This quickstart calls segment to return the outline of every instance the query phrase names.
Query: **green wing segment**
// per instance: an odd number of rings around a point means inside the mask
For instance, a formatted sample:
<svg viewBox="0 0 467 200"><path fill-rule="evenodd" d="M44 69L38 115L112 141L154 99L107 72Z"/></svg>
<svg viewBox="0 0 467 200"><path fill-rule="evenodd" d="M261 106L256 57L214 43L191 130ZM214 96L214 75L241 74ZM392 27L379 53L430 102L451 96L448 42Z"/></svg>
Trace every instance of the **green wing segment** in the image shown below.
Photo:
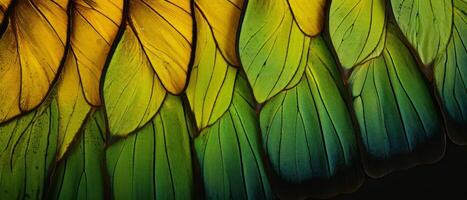
<svg viewBox="0 0 467 200"><path fill-rule="evenodd" d="M226 112L230 105L232 99L233 91L237 69L228 63L218 48L210 26L206 18L202 15L200 10L196 7L195 14L197 29L197 41L194 65L191 72L188 86L186 92L190 105L195 116L196 122L198 129L202 129L214 123Z"/></svg>
<svg viewBox="0 0 467 200"><path fill-rule="evenodd" d="M47 181L54 163L57 143L58 123L58 111L56 101L44 102L42 106L38 108L33 112L2 125L0 128L0 194L1 199L42 199L46 181Z"/></svg>
<svg viewBox="0 0 467 200"><path fill-rule="evenodd" d="M460 132L467 130L467 47L467 1L457 0L459 1L455 1L454 16L453 32L445 52L436 59L434 66L434 79L436 88L448 117L448 121L453 123L453 125L449 131L450 136L453 141L459 144L467 144L467 134Z"/></svg>
<svg viewBox="0 0 467 200"><path fill-rule="evenodd" d="M258 102L262 103L283 90L296 84L293 80L296 76L300 77L303 73L306 58L310 41L310 38L303 33L298 26L286 1L282 0L275 1L251 0L246 4L243 21L241 27L239 38L239 55L245 72L253 91L255 97Z"/></svg>
<svg viewBox="0 0 467 200"><path fill-rule="evenodd" d="M110 185L113 199L189 199L193 197L194 190L191 153L189 140L191 128L185 117L185 111L181 99L178 97L168 95L157 115L145 126L142 129L110 146L106 152L107 169L110 177Z"/></svg>
<svg viewBox="0 0 467 200"><path fill-rule="evenodd" d="M439 159L444 151L444 138L442 125L432 97L426 84L412 56L407 48L394 33L394 28L390 28L387 39L385 48L381 56L356 67L349 80L353 98L353 105L360 128L362 142L364 149L365 167L369 175L379 177L393 170L403 168L424 162L430 162L434 159ZM427 154L426 150L434 151Z"/></svg>
<svg viewBox="0 0 467 200"><path fill-rule="evenodd" d="M431 64L438 55L441 52L445 49L450 37L452 24L452 0L391 0L392 8L395 19L400 28L408 40L417 51L424 65Z"/></svg>
<svg viewBox="0 0 467 200"><path fill-rule="evenodd" d="M290 182L299 183L308 181L347 178L353 179L353 184L359 185L362 173L360 169L358 151L353 124L347 107L341 94L342 82L334 60L323 39L319 37L312 40L307 58L307 64L305 73L298 85L289 90L283 91L266 103L261 111L260 121L264 146L275 171L281 178ZM339 177L342 173L345 177Z"/></svg>
<svg viewBox="0 0 467 200"><path fill-rule="evenodd" d="M380 55L383 49L385 41L386 35L385 29L387 21L385 12L386 8L386 4L385 0L367 0L363 1L359 0L332 0L329 15L329 31L332 42L340 61L344 68L349 69L358 64Z"/></svg>
<svg viewBox="0 0 467 200"><path fill-rule="evenodd" d="M264 147L275 171L278 176L287 182L297 183L312 182L316 180L322 180L328 184L332 178L344 180L353 179L352 184L358 186L361 181L362 174L358 164L358 150L350 113L341 94L343 88L341 78L333 58L324 41L321 37L313 39L303 32L297 24L296 19L305 13L292 13L288 3L284 1L273 2L269 1L253 0L248 2L244 12L244 16L239 37L239 54L246 74L256 100L265 105L261 110L260 122ZM376 12L381 12L381 30L375 30L369 37L375 37L376 44L368 54L375 50L383 35L385 20L383 5L374 5ZM344 172L347 177L341 176ZM324 9L319 6L315 8Z"/></svg>
<svg viewBox="0 0 467 200"><path fill-rule="evenodd" d="M218 121L211 126L203 130L195 140L194 144L204 183L205 193L207 199L273 199L272 192L264 168L261 155L258 121L253 105L253 99L248 89L248 85L242 76L238 76L235 87L233 99L229 109Z"/></svg>
<svg viewBox="0 0 467 200"><path fill-rule="evenodd" d="M80 131L80 136L77 142L64 160L59 163L53 177L53 180L51 186L51 192L48 198L55 199L61 199L65 200L70 199L104 199L104 186L105 174L103 165L104 163L104 142L105 132L104 117L102 111L96 111L86 122L82 131Z"/></svg>

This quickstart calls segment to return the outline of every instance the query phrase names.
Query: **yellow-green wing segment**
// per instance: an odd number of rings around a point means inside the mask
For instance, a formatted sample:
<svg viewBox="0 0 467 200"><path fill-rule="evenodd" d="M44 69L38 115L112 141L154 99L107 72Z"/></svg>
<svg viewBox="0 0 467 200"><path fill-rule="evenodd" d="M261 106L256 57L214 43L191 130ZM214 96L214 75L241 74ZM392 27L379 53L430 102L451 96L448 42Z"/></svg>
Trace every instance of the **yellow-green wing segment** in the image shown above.
<svg viewBox="0 0 467 200"><path fill-rule="evenodd" d="M170 1L148 0L134 0L129 2L127 19L125 19L123 36L118 43L105 74L103 86L103 96L111 134L123 136L145 125L156 113L164 99L166 92L178 94L184 90L187 75L187 71L191 56L191 45L193 25L190 8L190 1L186 0Z"/></svg>
<svg viewBox="0 0 467 200"><path fill-rule="evenodd" d="M319 34L322 30L324 26L325 22L325 10L326 0L288 0L288 2L294 18L302 31L309 36L314 36Z"/></svg>
<svg viewBox="0 0 467 200"><path fill-rule="evenodd" d="M456 0L454 3L453 31L449 42L446 51L437 58L434 65L434 80L436 89L439 95L444 108L448 116L448 121L453 123L454 125L448 133L450 134L452 140L457 143L467 143L467 134L465 134L465 130L467 130L467 47L467 2L463 0Z"/></svg>
<svg viewBox="0 0 467 200"><path fill-rule="evenodd" d="M196 49L193 67L191 71L189 83L187 87L186 94L195 118L198 129L202 129L216 122L227 110L231 103L233 91L237 70L231 63L226 55L223 51L221 44L235 47L236 41L235 33L237 29L229 27L238 24L240 10L237 5L241 6L240 1L235 4L227 0L216 1L216 4L208 0L197 0L194 2L195 8L194 12L197 28ZM234 49L224 49L234 53L232 55L237 60L236 54ZM226 9L221 12L214 5L225 7ZM223 16L215 16L220 12ZM210 19L206 17L213 15ZM229 33L229 35L219 33Z"/></svg>
<svg viewBox="0 0 467 200"><path fill-rule="evenodd" d="M267 0L249 0L244 9L244 14L239 37L239 54L242 65L257 101L262 103L269 99L273 96L296 83L290 83L296 74L299 78L303 72L310 39L299 27L286 0L269 1ZM311 10L307 13L318 12L322 12L320 11Z"/></svg>
<svg viewBox="0 0 467 200"><path fill-rule="evenodd" d="M102 0L96 1L74 0L73 2L71 34L70 39L70 48L58 83L57 98L60 116L58 149L58 160L62 157L75 137L76 134L81 127L92 106L98 106L101 104L99 88L101 73L111 46L118 31L122 18L122 14L123 0Z"/></svg>
<svg viewBox="0 0 467 200"><path fill-rule="evenodd" d="M341 188L355 187L361 183L363 175L359 167L358 149L354 129L349 111L341 93L343 88L338 69L330 51L321 37L313 38L307 57L306 71L298 85L288 90L283 91L266 103L260 112L260 120L263 145L274 170L284 181L295 183L303 183L309 181L324 180L323 184L327 184L326 180L337 180L337 192L343 192Z"/></svg>
<svg viewBox="0 0 467 200"><path fill-rule="evenodd" d="M6 13L8 8L12 1L13 0L0 0L0 25L1 25Z"/></svg>
<svg viewBox="0 0 467 200"><path fill-rule="evenodd" d="M245 78L238 76L232 102L227 112L211 126L203 130L194 142L196 153L204 184L205 195L207 199L273 199L273 195L270 186L263 164L261 154L261 146L259 138L259 130L257 116L254 109L254 101Z"/></svg>
<svg viewBox="0 0 467 200"><path fill-rule="evenodd" d="M70 52L67 56L62 72L58 81L56 98L59 112L59 118L58 151L57 160L61 159L66 152L73 141L80 128L81 128L91 108L85 99L82 89L74 55Z"/></svg>
<svg viewBox="0 0 467 200"><path fill-rule="evenodd" d="M67 33L68 19L67 12L68 0L18 0L14 5L11 15L4 19L9 21L5 29L0 35L0 103L0 122L4 122L23 113L30 111L38 106L44 100L57 76L61 61L64 56L67 39Z"/></svg>
<svg viewBox="0 0 467 200"><path fill-rule="evenodd" d="M417 65L409 50L397 36L394 26L389 26L385 48L382 55L356 67L349 80L349 84L352 94L353 106L360 129L364 155L364 166L368 174L373 177L380 177L394 170L403 169L416 164L431 162L440 158L444 150L445 139L440 118L429 90Z"/></svg>
<svg viewBox="0 0 467 200"><path fill-rule="evenodd" d="M358 64L380 55L384 46L386 35L385 37L386 18L386 0L332 0L329 15L329 31L332 42L340 61L340 62L345 69L349 69Z"/></svg>
<svg viewBox="0 0 467 200"><path fill-rule="evenodd" d="M81 135L73 147L69 152L68 156L64 160L60 162L55 170L50 188L51 193L46 195L48 199L66 200L71 199L104 199L104 186L105 174L103 170L105 129L104 120L104 116L102 111L95 111L92 115L85 123L84 128L80 133Z"/></svg>
<svg viewBox="0 0 467 200"><path fill-rule="evenodd" d="M104 98L109 128L112 135L126 135L138 128L144 126L157 112L166 95L166 91L159 80L145 54L144 48L139 41L133 30L126 29L113 55L105 75L103 90L103 98Z"/></svg>
<svg viewBox="0 0 467 200"><path fill-rule="evenodd" d="M440 52L444 51L451 35L452 19L452 0L391 0L392 10L396 21L403 33L411 44L417 51L424 65L430 65Z"/></svg>
<svg viewBox="0 0 467 200"><path fill-rule="evenodd" d="M58 127L58 111L56 101L45 102L34 111L0 126L0 195L1 199L42 199L46 186L47 181L54 164L56 151Z"/></svg>
<svg viewBox="0 0 467 200"><path fill-rule="evenodd" d="M194 190L191 153L190 144L190 133L193 129L189 121L185 116L185 111L180 97L168 95L157 115L150 122L137 132L109 146L106 152L107 169L110 177L110 186L113 199L192 199L194 196Z"/></svg>

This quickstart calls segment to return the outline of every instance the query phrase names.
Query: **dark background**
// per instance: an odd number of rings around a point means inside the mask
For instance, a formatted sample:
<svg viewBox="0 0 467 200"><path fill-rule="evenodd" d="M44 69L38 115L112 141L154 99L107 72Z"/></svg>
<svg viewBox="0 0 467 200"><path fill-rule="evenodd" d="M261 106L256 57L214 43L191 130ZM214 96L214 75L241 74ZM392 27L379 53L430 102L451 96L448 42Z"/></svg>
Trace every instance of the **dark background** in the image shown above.
<svg viewBox="0 0 467 200"><path fill-rule="evenodd" d="M428 165L420 165L406 170L393 172L381 178L377 179L367 178L361 187L353 193L340 195L332 199L346 200L355 199L440 199L444 200L459 199L463 199L467 200L467 146L459 146L453 143L446 137L446 149L445 156L439 162Z"/></svg>

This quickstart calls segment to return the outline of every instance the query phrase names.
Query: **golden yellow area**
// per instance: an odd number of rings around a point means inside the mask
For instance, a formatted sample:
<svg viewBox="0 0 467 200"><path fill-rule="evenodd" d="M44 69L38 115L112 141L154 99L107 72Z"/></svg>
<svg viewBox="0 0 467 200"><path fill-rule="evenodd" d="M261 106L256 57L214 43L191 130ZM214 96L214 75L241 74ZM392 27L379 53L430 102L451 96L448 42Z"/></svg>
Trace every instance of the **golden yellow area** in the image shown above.
<svg viewBox="0 0 467 200"><path fill-rule="evenodd" d="M84 90L85 97L89 104L96 106L101 104L99 93L99 88L101 73L111 46L120 26L122 18L123 0L102 0L91 2L84 0L76 0L74 4L71 40L72 53L76 59L80 81Z"/></svg>
<svg viewBox="0 0 467 200"><path fill-rule="evenodd" d="M17 51L16 50L15 36L12 32L12 27L7 27L6 31L0 41L0 49L3 49L0 53L0 116L0 122L7 120L21 113L19 107L20 85L19 83L21 82L20 75L21 72L18 66L20 61L18 56L9 57L12 55L16 55Z"/></svg>
<svg viewBox="0 0 467 200"><path fill-rule="evenodd" d="M67 29L67 12L66 14L67 1L19 0L12 14L7 27L0 40L0 78L0 118L0 122L7 120L23 112L29 111L40 104L48 92L51 85L57 74L60 63L64 54L65 48Z"/></svg>
<svg viewBox="0 0 467 200"><path fill-rule="evenodd" d="M11 0L0 0L0 23L1 23L5 14L6 10L7 10L9 5L11 2Z"/></svg>
<svg viewBox="0 0 467 200"><path fill-rule="evenodd" d="M288 0L291 9L295 20L296 20L301 30L306 34L310 36L314 36L318 34L322 31L325 19L325 8L326 0Z"/></svg>
<svg viewBox="0 0 467 200"><path fill-rule="evenodd" d="M210 0L195 0L195 4L196 8L200 11L203 17L207 20L210 27L213 33L218 46L224 56L231 65L238 66L240 65L237 54L236 49L236 41L237 30L239 27L239 23L242 5L243 5L243 0L218 0L214 1Z"/></svg>
<svg viewBox="0 0 467 200"><path fill-rule="evenodd" d="M191 15L190 4L190 0L174 0L170 1L152 0L131 0L129 10L129 24L139 41L142 45L145 53L158 77L164 86L170 93L177 94L181 93L184 89L186 81L188 66L190 62L192 48L191 43L192 43L193 21Z"/></svg>

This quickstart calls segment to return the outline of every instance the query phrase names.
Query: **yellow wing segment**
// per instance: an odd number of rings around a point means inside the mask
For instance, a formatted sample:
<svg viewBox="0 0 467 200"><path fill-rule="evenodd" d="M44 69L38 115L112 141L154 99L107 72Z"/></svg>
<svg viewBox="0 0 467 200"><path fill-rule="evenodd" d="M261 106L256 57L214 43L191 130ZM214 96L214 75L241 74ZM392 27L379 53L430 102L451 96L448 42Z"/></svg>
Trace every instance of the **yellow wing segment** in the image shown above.
<svg viewBox="0 0 467 200"><path fill-rule="evenodd" d="M214 1L204 0L195 0L195 5L203 17L206 18L216 40L218 47L228 63L234 66L239 66L240 64L237 54L236 47L236 39L237 29L239 25L239 22L243 0L218 0Z"/></svg>
<svg viewBox="0 0 467 200"><path fill-rule="evenodd" d="M134 31L137 36L139 41L144 48L145 53L158 77L167 91L174 94L178 94L182 92L185 86L188 68L190 62L192 47L191 48L193 29L193 23L191 15L190 0L174 0L170 1L152 0L134 0L130 1L129 16L129 24L133 27Z"/></svg>
<svg viewBox="0 0 467 200"><path fill-rule="evenodd" d="M289 6L290 7L294 17L298 24L300 28L306 35L311 36L316 36L322 31L325 19L325 8L326 0L288 0Z"/></svg>
<svg viewBox="0 0 467 200"><path fill-rule="evenodd" d="M72 50L75 55L80 79L86 99L92 105L97 106L101 104L99 93L99 86L101 74L103 68L112 43L118 31L122 18L123 0L100 0L91 2L84 0L76 0L73 13L73 20L71 40L71 44Z"/></svg>
<svg viewBox="0 0 467 200"><path fill-rule="evenodd" d="M8 25L0 40L0 76L0 112L0 122L3 122L20 114L31 110L36 107L43 101L56 77L63 56L64 56L67 33L68 17L66 12L68 1L19 0L16 4L13 13L8 19Z"/></svg>
<svg viewBox="0 0 467 200"><path fill-rule="evenodd" d="M1 23L5 15L6 11L8 8L11 2L11 0L0 0L0 23Z"/></svg>

